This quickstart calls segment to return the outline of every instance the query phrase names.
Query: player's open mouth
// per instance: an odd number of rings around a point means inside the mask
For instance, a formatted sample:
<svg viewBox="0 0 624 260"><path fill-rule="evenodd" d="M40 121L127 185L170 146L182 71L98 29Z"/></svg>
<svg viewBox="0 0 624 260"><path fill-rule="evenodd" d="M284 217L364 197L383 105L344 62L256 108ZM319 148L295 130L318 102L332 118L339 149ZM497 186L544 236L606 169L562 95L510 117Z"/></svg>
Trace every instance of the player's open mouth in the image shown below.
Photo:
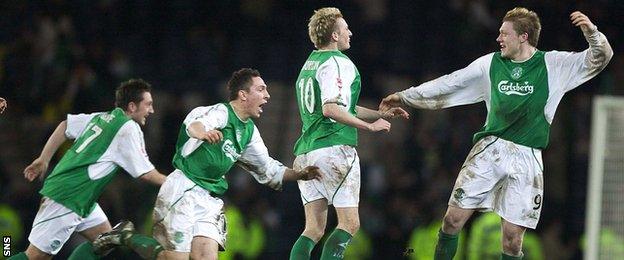
<svg viewBox="0 0 624 260"><path fill-rule="evenodd" d="M259 107L259 112L262 113L263 111L263 106L267 103L262 103L264 104L260 104Z"/></svg>

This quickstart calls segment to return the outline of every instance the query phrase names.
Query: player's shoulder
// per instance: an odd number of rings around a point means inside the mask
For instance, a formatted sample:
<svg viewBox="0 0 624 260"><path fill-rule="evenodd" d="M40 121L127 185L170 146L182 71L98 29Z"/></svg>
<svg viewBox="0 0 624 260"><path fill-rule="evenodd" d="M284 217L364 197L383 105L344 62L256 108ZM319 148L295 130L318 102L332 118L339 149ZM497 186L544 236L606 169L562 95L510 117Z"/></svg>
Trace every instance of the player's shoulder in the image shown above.
<svg viewBox="0 0 624 260"><path fill-rule="evenodd" d="M206 114L212 111L222 111L226 112L229 110L228 109L225 103L218 103L216 104L215 104L207 106L200 106L195 108L190 112L193 113L197 113Z"/></svg>
<svg viewBox="0 0 624 260"><path fill-rule="evenodd" d="M123 136L133 135L137 134L142 135L142 130L140 126L136 121L132 120L128 120L121 126L119 130L119 134Z"/></svg>

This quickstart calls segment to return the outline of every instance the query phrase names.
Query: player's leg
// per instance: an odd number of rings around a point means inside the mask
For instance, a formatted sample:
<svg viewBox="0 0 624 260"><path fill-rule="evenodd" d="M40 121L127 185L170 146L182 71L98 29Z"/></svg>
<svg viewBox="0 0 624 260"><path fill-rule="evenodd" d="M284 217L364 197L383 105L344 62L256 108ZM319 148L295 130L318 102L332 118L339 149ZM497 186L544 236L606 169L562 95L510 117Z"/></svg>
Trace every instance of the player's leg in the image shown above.
<svg viewBox="0 0 624 260"><path fill-rule="evenodd" d="M323 237L327 219L327 211L328 207L326 199L317 199L319 200L312 201L304 205L305 217L305 229L293 246L290 255L290 260L295 260L310 259L311 252L316 244Z"/></svg>
<svg viewBox="0 0 624 260"><path fill-rule="evenodd" d="M489 209L493 207L494 195L494 191L500 187L503 176L494 170L493 161L500 161L500 140L492 136L488 136L478 141L471 150L464 163L456 180L453 192L450 197L447 210L443 219L443 223L438 235L438 239L435 251L434 259L438 260L443 259L452 259L456 252L458 245L458 235L466 222L471 216L475 209Z"/></svg>
<svg viewBox="0 0 624 260"><path fill-rule="evenodd" d="M24 256L34 260L45 259L52 259L53 255L57 254L74 231L77 225L81 222L82 218L72 211L48 198L44 197L38 212L35 218L31 232L28 238L30 243L25 252L14 256L12 259L23 259Z"/></svg>
<svg viewBox="0 0 624 260"><path fill-rule="evenodd" d="M352 238L360 227L359 215L357 207L336 207L336 211L338 220L338 225L330 235L325 242L321 258L322 260L337 259L342 259L344 256L344 252L351 241Z"/></svg>
<svg viewBox="0 0 624 260"><path fill-rule="evenodd" d="M195 236L192 241L190 259L195 259L216 260L218 257L219 243L214 239L202 236Z"/></svg>
<svg viewBox="0 0 624 260"><path fill-rule="evenodd" d="M522 246L523 238L526 228L536 228L541 213L543 193L543 166L541 158L541 151L528 147L509 142L506 146L513 152L507 154L504 161L507 162L499 167L505 171L507 176L504 187L499 194L494 210L502 219L502 259L522 259Z"/></svg>
<svg viewBox="0 0 624 260"><path fill-rule="evenodd" d="M82 221L76 228L75 232L77 232L87 239L88 241L81 244L73 250L68 260L78 260L99 259L99 256L95 253L92 242L99 236L104 233L111 231L112 228L105 214L99 205L97 203L95 209L85 218Z"/></svg>
<svg viewBox="0 0 624 260"><path fill-rule="evenodd" d="M326 226L328 202L326 192L322 181L314 179L314 180L305 181L301 180L297 181L305 213L305 229L293 245L290 254L290 260L306 260L310 259L311 253L316 244L322 238ZM324 177L329 177L328 174L331 174L331 166L326 163L322 158L332 158L326 152L331 148L321 148L302 155L298 155L293 163L293 169L300 170L307 166L312 165L319 167L321 172L325 173Z"/></svg>
<svg viewBox="0 0 624 260"><path fill-rule="evenodd" d="M359 215L358 210L360 187L360 173L359 158L354 148L347 146L334 147L333 158L337 158L330 162L332 163L334 172L333 179L325 178L328 182L324 184L334 193L330 195L330 203L334 205L337 214L338 222L337 226L327 239L324 245L321 259L342 259L345 251L352 238L360 227Z"/></svg>
<svg viewBox="0 0 624 260"><path fill-rule="evenodd" d="M38 248L32 244L29 244L29 245L25 252L19 254L8 259L14 260L19 259L39 260L43 260L52 259L53 255L47 253L42 251ZM20 258L22 257L27 257L25 258Z"/></svg>
<svg viewBox="0 0 624 260"><path fill-rule="evenodd" d="M502 239L503 251L501 259L522 259L523 256L522 249L523 238L526 228L509 222L502 218Z"/></svg>
<svg viewBox="0 0 624 260"><path fill-rule="evenodd" d="M457 251L459 233L468 219L473 214L474 210L470 209L463 209L453 206L449 206L443 219L442 227L438 234L438 241L436 246L434 259L452 259Z"/></svg>

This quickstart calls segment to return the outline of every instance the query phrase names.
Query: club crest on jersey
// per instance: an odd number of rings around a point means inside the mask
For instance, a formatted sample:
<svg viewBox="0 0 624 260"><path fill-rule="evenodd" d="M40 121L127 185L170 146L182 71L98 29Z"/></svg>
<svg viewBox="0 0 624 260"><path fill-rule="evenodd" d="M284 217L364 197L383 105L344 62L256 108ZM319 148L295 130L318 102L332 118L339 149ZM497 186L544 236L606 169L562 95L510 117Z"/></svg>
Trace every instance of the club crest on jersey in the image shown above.
<svg viewBox="0 0 624 260"><path fill-rule="evenodd" d="M521 67L516 67L512 70L511 75L511 77L514 79L518 79L522 76L523 70Z"/></svg>
<svg viewBox="0 0 624 260"><path fill-rule="evenodd" d="M533 93L534 91L534 86L529 84L529 82L524 81L522 85L518 82L510 82L505 80L498 82L498 91L503 94L508 95L514 95L525 96Z"/></svg>
<svg viewBox="0 0 624 260"><path fill-rule="evenodd" d="M222 150L227 157L233 162L236 162L241 156L236 150L231 140L225 140L222 146Z"/></svg>

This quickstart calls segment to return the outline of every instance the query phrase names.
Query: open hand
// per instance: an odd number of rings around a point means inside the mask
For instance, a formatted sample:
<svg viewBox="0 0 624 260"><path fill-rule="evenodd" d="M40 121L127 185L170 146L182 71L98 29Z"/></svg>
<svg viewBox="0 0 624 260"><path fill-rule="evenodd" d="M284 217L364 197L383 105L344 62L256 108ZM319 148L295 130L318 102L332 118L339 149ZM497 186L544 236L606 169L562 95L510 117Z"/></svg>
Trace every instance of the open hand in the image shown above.
<svg viewBox="0 0 624 260"><path fill-rule="evenodd" d="M409 113L402 108L400 107L392 107L387 110L384 111L380 110L380 111L382 118L387 119L391 119L399 117L402 117L406 119L409 119Z"/></svg>
<svg viewBox="0 0 624 260"><path fill-rule="evenodd" d="M386 111L394 107L397 107L401 105L401 101L399 96L396 93L394 94L389 95L382 100L379 106L379 111Z"/></svg>
<svg viewBox="0 0 624 260"><path fill-rule="evenodd" d="M597 29L597 26L593 24L589 18L584 14L579 11L576 11L570 14L570 18L572 22L572 24L580 28L582 31L584 35L590 35L594 33Z"/></svg>

